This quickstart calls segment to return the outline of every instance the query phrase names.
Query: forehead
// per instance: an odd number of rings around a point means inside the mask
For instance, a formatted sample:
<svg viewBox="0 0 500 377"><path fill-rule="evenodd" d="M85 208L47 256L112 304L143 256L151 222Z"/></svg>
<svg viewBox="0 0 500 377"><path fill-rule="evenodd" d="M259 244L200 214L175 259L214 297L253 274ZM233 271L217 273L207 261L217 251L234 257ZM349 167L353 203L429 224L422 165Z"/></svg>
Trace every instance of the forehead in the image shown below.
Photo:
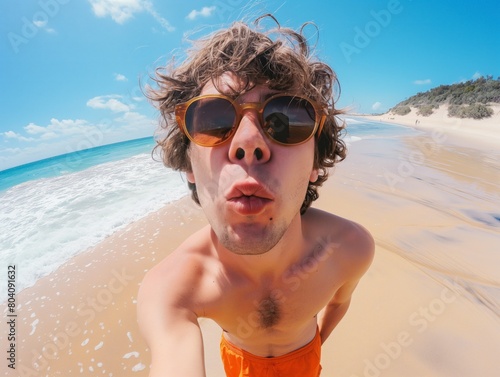
<svg viewBox="0 0 500 377"><path fill-rule="evenodd" d="M200 95L213 94L222 94L230 96L234 96L234 94L243 93L242 95L237 97L244 98L248 101L259 101L271 93L275 93L276 91L269 88L267 85L263 84L256 85L249 90L245 91L248 82L232 72L226 72L220 76L206 83L202 88Z"/></svg>

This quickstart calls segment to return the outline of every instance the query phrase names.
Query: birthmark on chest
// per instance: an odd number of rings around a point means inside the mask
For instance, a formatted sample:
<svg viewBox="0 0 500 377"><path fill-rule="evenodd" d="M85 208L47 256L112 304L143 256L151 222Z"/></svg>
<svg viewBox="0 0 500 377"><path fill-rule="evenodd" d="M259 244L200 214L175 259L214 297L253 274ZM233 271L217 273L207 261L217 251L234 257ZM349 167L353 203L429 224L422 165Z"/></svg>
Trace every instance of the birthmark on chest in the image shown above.
<svg viewBox="0 0 500 377"><path fill-rule="evenodd" d="M271 297L268 297L258 302L257 306L257 310L259 317L260 326L265 329L269 328L275 325L280 321L282 313L281 314L281 309L277 300Z"/></svg>

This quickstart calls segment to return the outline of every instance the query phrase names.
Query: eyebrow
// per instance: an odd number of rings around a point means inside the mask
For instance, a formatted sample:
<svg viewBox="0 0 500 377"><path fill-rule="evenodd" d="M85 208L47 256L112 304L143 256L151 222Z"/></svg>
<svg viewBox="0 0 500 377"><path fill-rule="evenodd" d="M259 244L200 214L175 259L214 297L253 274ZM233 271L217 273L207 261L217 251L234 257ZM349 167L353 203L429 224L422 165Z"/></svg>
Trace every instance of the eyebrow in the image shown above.
<svg viewBox="0 0 500 377"><path fill-rule="evenodd" d="M282 91L272 91L267 93L266 93L260 96L259 101L260 102L264 102L271 97L281 92ZM246 93L244 93L235 97L230 97L234 100L236 100L238 99L243 95Z"/></svg>
<svg viewBox="0 0 500 377"><path fill-rule="evenodd" d="M271 97L281 92L279 91L271 91L273 92L266 93L261 100L263 102L265 101Z"/></svg>

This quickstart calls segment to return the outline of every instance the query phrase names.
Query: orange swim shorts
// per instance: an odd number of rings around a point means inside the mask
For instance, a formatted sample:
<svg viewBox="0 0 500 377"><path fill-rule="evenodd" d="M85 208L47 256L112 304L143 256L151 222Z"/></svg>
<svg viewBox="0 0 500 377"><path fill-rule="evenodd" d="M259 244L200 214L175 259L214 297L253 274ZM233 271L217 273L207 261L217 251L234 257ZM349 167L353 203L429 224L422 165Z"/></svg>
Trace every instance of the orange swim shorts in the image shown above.
<svg viewBox="0 0 500 377"><path fill-rule="evenodd" d="M316 377L320 376L321 368L320 362L321 354L321 339L318 329L315 338L305 346L290 353L281 356L269 358L254 355L239 348L229 342L222 336L220 346L221 356L225 371L227 377Z"/></svg>

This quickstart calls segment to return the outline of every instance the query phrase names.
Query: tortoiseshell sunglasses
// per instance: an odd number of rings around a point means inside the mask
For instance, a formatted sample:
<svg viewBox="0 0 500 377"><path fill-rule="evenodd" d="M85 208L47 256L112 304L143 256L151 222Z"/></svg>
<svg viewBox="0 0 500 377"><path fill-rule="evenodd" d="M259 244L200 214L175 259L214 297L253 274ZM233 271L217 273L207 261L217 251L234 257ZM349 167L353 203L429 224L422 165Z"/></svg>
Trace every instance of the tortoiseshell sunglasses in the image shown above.
<svg viewBox="0 0 500 377"><path fill-rule="evenodd" d="M175 114L178 125L186 136L192 141L198 145L206 147L212 147L220 145L228 141L235 133L243 116L244 111L249 109L254 110L258 113L260 124L264 132L272 141L282 145L290 146L301 144L309 140L315 134L320 134L327 115L327 109L312 100L296 95L279 93L271 96L263 102L238 103L233 99L224 95L214 94L197 96L186 102L176 105Z"/></svg>

